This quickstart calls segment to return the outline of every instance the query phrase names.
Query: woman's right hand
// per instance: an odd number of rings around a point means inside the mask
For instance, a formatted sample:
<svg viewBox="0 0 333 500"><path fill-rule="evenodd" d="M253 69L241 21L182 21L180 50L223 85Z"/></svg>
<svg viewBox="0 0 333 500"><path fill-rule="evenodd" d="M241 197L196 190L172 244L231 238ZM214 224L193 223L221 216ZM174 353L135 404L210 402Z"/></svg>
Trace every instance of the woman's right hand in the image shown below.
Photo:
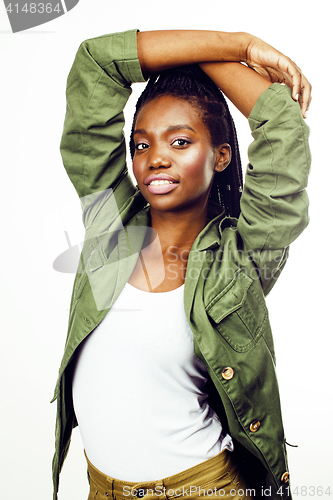
<svg viewBox="0 0 333 500"><path fill-rule="evenodd" d="M273 83L275 82L287 84L292 90L292 95L294 99L299 101L304 118L311 102L311 86L307 79L302 73L301 69L289 58L262 40L252 35L245 34L245 41L242 53L243 60L247 65L267 80Z"/></svg>

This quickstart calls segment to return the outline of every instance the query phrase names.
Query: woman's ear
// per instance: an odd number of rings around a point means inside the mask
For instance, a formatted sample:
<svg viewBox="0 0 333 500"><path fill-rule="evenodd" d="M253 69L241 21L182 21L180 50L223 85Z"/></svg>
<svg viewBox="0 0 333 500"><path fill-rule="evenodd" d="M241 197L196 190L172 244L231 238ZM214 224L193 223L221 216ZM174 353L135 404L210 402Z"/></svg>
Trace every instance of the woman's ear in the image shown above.
<svg viewBox="0 0 333 500"><path fill-rule="evenodd" d="M231 161L232 155L231 147L228 143L224 143L216 148L216 161L214 169L215 172L221 172L228 166Z"/></svg>

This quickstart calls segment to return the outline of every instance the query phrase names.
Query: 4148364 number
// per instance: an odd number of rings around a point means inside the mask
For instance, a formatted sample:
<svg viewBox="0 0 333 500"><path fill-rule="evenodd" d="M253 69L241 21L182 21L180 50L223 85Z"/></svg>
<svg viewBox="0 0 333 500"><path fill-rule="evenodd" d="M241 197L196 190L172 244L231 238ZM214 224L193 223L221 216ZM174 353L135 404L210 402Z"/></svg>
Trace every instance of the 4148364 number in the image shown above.
<svg viewBox="0 0 333 500"><path fill-rule="evenodd" d="M49 13L56 12L60 14L63 10L59 2L54 6L50 3L45 3L39 2L41 3L25 3L22 7L17 3L15 4L9 3L6 8L7 12L12 13L17 13L21 12L33 14L38 13L42 14L43 13Z"/></svg>

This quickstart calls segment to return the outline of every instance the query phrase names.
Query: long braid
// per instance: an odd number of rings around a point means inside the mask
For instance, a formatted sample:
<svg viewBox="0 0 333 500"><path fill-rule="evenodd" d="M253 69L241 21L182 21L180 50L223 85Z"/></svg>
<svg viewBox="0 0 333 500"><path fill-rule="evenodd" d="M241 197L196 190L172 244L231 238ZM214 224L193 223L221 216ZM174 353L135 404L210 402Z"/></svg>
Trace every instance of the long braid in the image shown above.
<svg viewBox="0 0 333 500"><path fill-rule="evenodd" d="M196 107L201 114L201 118L209 130L213 148L228 142L232 151L232 157L230 165L220 173L216 172L210 194L210 200L220 206L227 216L238 217L240 213L240 199L242 191L243 181L240 156L235 126L226 101L222 93L211 79L196 64L165 71L151 76L143 92L137 101L130 141L130 150L133 159L135 149L134 145L133 134L138 112L144 104L158 97L166 95L182 98Z"/></svg>
<svg viewBox="0 0 333 500"><path fill-rule="evenodd" d="M229 142L232 152L232 159L230 165L223 171L215 174L213 185L211 191L211 199L223 206L227 215L238 218L240 213L240 200L243 188L243 179L240 155L236 131L233 119L228 108L228 117L229 127L231 132L229 136ZM221 201L219 198L219 192L220 193ZM225 105L227 108L227 104L225 101Z"/></svg>

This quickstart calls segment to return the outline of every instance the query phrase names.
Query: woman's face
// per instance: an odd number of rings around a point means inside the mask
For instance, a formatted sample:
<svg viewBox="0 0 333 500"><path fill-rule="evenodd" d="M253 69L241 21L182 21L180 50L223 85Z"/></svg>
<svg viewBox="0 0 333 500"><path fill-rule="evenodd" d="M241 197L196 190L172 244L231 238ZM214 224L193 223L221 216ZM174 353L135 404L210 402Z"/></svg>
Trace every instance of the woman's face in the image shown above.
<svg viewBox="0 0 333 500"><path fill-rule="evenodd" d="M225 144L217 148L212 148L210 135L197 110L190 103L183 99L171 96L163 96L150 101L141 108L138 114L133 135L135 147L135 151L133 159L133 171L140 190L152 208L161 211L178 211L199 208L207 205L209 193L215 172L223 170L228 164L230 160L230 146Z"/></svg>

